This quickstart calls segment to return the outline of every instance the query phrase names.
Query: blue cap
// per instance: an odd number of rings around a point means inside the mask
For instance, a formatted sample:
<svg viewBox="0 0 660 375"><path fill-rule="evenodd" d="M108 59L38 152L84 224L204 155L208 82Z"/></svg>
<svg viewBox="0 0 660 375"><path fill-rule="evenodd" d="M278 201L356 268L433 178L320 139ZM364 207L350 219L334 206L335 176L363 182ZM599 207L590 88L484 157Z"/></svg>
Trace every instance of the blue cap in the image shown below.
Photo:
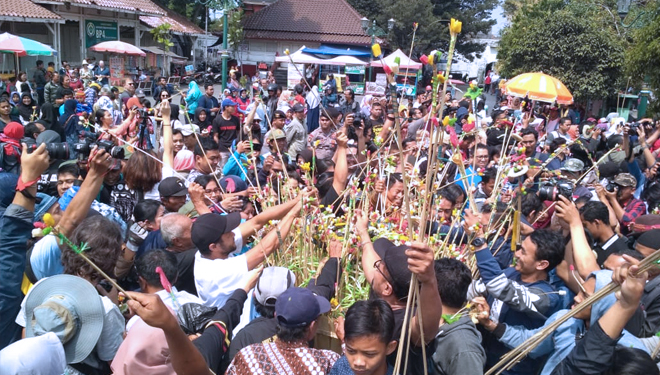
<svg viewBox="0 0 660 375"><path fill-rule="evenodd" d="M222 106L223 110L226 106L238 106L236 105L238 104L231 99L227 98L222 101Z"/></svg>
<svg viewBox="0 0 660 375"><path fill-rule="evenodd" d="M58 202L58 198L42 193L37 193L37 197L40 201L35 207L33 218L33 222L41 221L43 217L54 204Z"/></svg>
<svg viewBox="0 0 660 375"><path fill-rule="evenodd" d="M275 311L277 318L279 324L286 327L294 328L307 326L321 315L331 310L330 302L325 298L316 295L306 288L293 287L288 289L278 297L275 306Z"/></svg>

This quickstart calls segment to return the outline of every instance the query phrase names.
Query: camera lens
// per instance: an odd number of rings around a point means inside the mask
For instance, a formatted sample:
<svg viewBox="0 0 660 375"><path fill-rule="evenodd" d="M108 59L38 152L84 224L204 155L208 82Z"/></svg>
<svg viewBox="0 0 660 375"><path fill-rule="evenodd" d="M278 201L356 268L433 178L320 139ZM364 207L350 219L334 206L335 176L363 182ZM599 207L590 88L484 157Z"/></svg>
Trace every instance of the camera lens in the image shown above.
<svg viewBox="0 0 660 375"><path fill-rule="evenodd" d="M556 199L556 190L554 185L549 184L547 185L543 185L539 187L538 195L541 200L544 201L555 201Z"/></svg>
<svg viewBox="0 0 660 375"><path fill-rule="evenodd" d="M111 156L116 159L124 159L125 155L125 150L123 147L119 146L115 146L111 148L109 153L110 153Z"/></svg>
<svg viewBox="0 0 660 375"><path fill-rule="evenodd" d="M68 160L70 155L69 148L67 143L51 143L46 145L46 149L48 153L51 160Z"/></svg>

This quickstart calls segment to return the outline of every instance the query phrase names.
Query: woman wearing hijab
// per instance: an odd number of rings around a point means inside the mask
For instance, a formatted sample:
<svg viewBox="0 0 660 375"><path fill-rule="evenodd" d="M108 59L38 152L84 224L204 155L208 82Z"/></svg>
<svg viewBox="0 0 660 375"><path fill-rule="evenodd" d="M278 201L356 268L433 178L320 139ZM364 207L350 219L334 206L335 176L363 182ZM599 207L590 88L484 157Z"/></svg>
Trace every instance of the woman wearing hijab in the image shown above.
<svg viewBox="0 0 660 375"><path fill-rule="evenodd" d="M69 99L64 102L64 113L60 116L59 120L59 124L63 130L66 141L69 145L70 151L70 156L72 159L77 157L77 153L74 151L73 146L78 140L78 117L76 113L76 109L77 101L73 99Z"/></svg>
<svg viewBox="0 0 660 375"><path fill-rule="evenodd" d="M186 101L189 115L194 118L196 107L197 109L199 98L203 95L197 83L194 80L189 83L189 87L185 101Z"/></svg>
<svg viewBox="0 0 660 375"><path fill-rule="evenodd" d="M18 106L20 103L21 95L19 92L15 91L12 91L9 97L10 104L14 107Z"/></svg>
<svg viewBox="0 0 660 375"><path fill-rule="evenodd" d="M38 113L38 108L37 103L30 94L25 92L21 95L21 100L17 108L23 124L25 125L30 122L34 120L33 117L36 117Z"/></svg>
<svg viewBox="0 0 660 375"><path fill-rule="evenodd" d="M373 101L373 96L371 95L365 95L362 100L360 104L360 109L362 114L368 118L370 115L371 105Z"/></svg>
<svg viewBox="0 0 660 375"><path fill-rule="evenodd" d="M210 120L206 109L201 107L197 107L199 108L196 108L193 123L199 126L200 130L200 131L206 129L210 126L211 126L211 122Z"/></svg>

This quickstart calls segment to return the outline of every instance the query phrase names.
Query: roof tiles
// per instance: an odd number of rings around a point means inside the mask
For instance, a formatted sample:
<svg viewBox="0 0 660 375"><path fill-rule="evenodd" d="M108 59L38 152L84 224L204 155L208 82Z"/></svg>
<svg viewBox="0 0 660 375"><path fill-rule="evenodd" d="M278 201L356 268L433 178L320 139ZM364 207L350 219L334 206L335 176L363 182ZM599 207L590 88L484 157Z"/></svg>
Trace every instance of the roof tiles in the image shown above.
<svg viewBox="0 0 660 375"><path fill-rule="evenodd" d="M247 17L244 21L243 27L247 38L264 39L311 41L326 43L334 43L364 45L369 45L371 38L365 34L361 27L361 15L344 0L279 0L272 4Z"/></svg>
<svg viewBox="0 0 660 375"><path fill-rule="evenodd" d="M27 18L38 19L46 19L61 20L62 18L55 13L28 0L0 0L0 17L4 16L7 17Z"/></svg>
<svg viewBox="0 0 660 375"><path fill-rule="evenodd" d="M165 15L165 11L149 0L32 0L37 3L44 2L59 2L63 3L68 2L81 5L82 6L93 6L101 8L115 9L125 11L140 12L157 15Z"/></svg>

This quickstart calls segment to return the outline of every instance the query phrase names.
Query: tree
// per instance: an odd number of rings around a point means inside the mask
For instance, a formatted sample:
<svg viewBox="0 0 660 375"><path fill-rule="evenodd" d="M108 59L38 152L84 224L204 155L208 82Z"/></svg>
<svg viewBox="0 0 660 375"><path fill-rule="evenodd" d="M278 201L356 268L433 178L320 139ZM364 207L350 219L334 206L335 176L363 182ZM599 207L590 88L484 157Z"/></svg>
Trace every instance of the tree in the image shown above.
<svg viewBox="0 0 660 375"><path fill-rule="evenodd" d="M413 57L417 57L434 49L447 50L449 43L448 21L451 17L463 21L463 31L457 43L456 51L471 59L471 54L482 52L485 46L471 40L479 34L489 34L492 27L496 22L490 18L492 12L500 0L373 0L347 0L361 15L371 20L375 19L380 27L386 27L388 19L394 18L396 22L394 29L385 39L389 41L393 49L399 48L408 53L410 49L412 38L413 23L417 22L419 26L416 37L413 53Z"/></svg>
<svg viewBox="0 0 660 375"><path fill-rule="evenodd" d="M612 19L601 6L585 3L572 3L567 5L561 0L543 0L516 15L512 24L503 32L498 53L500 75L511 77L525 72L542 71L559 79L566 85L577 101L593 98L603 98L614 92L618 86L623 69L624 49L624 42L606 21Z"/></svg>
<svg viewBox="0 0 660 375"><path fill-rule="evenodd" d="M660 95L660 64L658 64L658 56L660 56L660 10L660 2L654 1L647 5L647 12L644 19L640 20L641 27L632 31L633 44L626 54L626 75L631 78L631 83L635 86L639 88L644 80L648 83L656 98ZM649 110L656 113L660 111L660 104L657 100L649 106Z"/></svg>
<svg viewBox="0 0 660 375"><path fill-rule="evenodd" d="M171 36L170 32L171 26L169 23L164 23L150 30L150 32L153 36L154 40L158 43L162 45L165 51L169 51L172 46L175 44L171 42Z"/></svg>

